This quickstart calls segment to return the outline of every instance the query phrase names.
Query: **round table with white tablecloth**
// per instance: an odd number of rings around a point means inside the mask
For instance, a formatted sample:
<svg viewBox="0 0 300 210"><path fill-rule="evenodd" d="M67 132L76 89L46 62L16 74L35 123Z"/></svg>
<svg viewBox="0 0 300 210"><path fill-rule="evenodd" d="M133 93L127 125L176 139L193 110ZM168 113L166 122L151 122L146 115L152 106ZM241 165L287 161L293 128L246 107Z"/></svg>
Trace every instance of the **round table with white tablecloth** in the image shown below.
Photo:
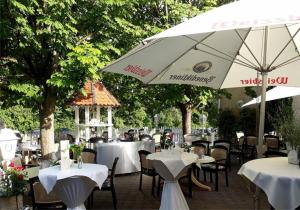
<svg viewBox="0 0 300 210"><path fill-rule="evenodd" d="M153 165L155 169L164 179L164 184L161 201L160 210L185 210L189 209L187 203L179 185L178 180L182 174L191 164L196 162L198 158L198 155L190 153L182 152L175 150L166 151L149 154L146 158L153 161Z"/></svg>
<svg viewBox="0 0 300 210"><path fill-rule="evenodd" d="M114 160L117 156L119 159L116 169L116 174L121 174L132 173L140 171L140 161L138 153L139 150L146 150L150 152L154 152L155 147L153 141L137 141L135 142L123 142L101 143L97 143L95 147L97 154L97 158L96 162L99 164L105 165L109 168L111 168Z"/></svg>
<svg viewBox="0 0 300 210"><path fill-rule="evenodd" d="M263 190L266 194L268 198L269 203L276 209L293 209L297 208L300 204L300 170L298 165L289 164L287 157L276 157L272 158L265 158L253 160L246 163L242 166L238 172L238 174L243 175Z"/></svg>
<svg viewBox="0 0 300 210"><path fill-rule="evenodd" d="M77 210L85 210L84 202L97 183L100 189L106 179L108 175L108 169L106 166L97 164L90 164L84 163L82 168L78 169L77 165L72 166L71 169L61 170L60 166L56 166L43 169L40 170L38 176L41 183L45 189L47 193L51 192L53 190L66 205L67 205L68 209Z"/></svg>

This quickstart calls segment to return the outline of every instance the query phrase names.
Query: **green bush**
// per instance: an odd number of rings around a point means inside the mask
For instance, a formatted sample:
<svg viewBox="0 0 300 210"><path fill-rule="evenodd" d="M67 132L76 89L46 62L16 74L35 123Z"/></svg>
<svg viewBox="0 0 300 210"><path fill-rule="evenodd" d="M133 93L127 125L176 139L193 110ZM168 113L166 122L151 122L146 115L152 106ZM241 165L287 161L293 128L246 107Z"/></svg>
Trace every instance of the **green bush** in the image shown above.
<svg viewBox="0 0 300 210"><path fill-rule="evenodd" d="M30 108L24 108L24 107L20 105L15 105L17 106L13 106L6 108L1 107L0 112L0 121L2 121L5 123L6 127L17 130L23 133L30 131L39 127L39 120L37 111L35 111Z"/></svg>
<svg viewBox="0 0 300 210"><path fill-rule="evenodd" d="M256 109L250 108L245 108L240 111L240 117L238 123L238 127L237 129L244 132L246 136L247 135L256 135Z"/></svg>
<svg viewBox="0 0 300 210"><path fill-rule="evenodd" d="M234 136L235 138L236 127L237 123L237 119L236 117L231 110L225 110L220 113L218 123L218 130L220 137L224 139L225 140L231 140Z"/></svg>

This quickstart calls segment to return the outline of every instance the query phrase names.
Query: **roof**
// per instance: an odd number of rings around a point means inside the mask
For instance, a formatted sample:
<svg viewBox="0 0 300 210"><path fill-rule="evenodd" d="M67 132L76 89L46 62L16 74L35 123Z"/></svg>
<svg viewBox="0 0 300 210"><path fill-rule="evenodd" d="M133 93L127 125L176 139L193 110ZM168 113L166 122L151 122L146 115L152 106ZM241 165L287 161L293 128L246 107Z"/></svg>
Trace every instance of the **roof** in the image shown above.
<svg viewBox="0 0 300 210"><path fill-rule="evenodd" d="M116 98L106 89L102 83L98 81L98 82L87 81L87 82L84 87L85 93L86 91L86 96L85 96L81 93L79 93L71 103L73 105L82 106L91 105L108 106L112 106L112 107L116 106L120 106L120 105Z"/></svg>

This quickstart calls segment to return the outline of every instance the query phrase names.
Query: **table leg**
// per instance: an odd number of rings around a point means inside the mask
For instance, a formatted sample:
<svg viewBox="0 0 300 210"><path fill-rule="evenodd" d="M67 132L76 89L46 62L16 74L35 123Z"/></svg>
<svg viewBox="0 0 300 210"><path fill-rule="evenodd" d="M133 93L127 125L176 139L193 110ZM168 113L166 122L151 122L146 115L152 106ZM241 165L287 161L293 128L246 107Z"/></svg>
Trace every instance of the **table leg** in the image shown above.
<svg viewBox="0 0 300 210"><path fill-rule="evenodd" d="M203 184L196 179L194 175L194 173L192 173L192 182L197 186L201 188L205 189L209 191L211 191L211 187L208 186Z"/></svg>

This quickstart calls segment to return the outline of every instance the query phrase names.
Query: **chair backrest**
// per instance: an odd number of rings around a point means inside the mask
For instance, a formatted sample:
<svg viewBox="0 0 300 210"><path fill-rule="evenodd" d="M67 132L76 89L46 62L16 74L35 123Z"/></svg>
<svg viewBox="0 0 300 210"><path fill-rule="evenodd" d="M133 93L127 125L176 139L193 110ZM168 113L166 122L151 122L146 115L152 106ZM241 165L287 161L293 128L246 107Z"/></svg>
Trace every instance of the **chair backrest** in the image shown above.
<svg viewBox="0 0 300 210"><path fill-rule="evenodd" d="M269 150L264 153L264 154L266 158L271 157L287 157L287 153L282 152L278 151Z"/></svg>
<svg viewBox="0 0 300 210"><path fill-rule="evenodd" d="M82 159L83 163L96 163L97 156L97 152L95 150L87 148L84 148L81 154Z"/></svg>
<svg viewBox="0 0 300 210"><path fill-rule="evenodd" d="M126 139L121 139L121 141L133 141L133 135L127 132L124 133L124 138Z"/></svg>
<svg viewBox="0 0 300 210"><path fill-rule="evenodd" d="M144 172L148 170L152 170L154 169L152 163L152 161L146 159L146 156L150 154L151 154L151 152L144 150L140 150L138 151L140 160L141 167L141 171Z"/></svg>
<svg viewBox="0 0 300 210"><path fill-rule="evenodd" d="M200 159L202 155L206 155L207 152L205 151L207 151L205 146L201 144L196 146L191 147L192 152L198 155L199 157Z"/></svg>
<svg viewBox="0 0 300 210"><path fill-rule="evenodd" d="M228 156L228 152L229 152L227 148L228 147L226 147L222 145L216 145L212 151L211 154L212 157L215 158L216 161L227 163Z"/></svg>
<svg viewBox="0 0 300 210"><path fill-rule="evenodd" d="M161 133L156 133L152 135L152 137L154 140L156 145L160 144L161 142L160 143L161 139L161 135L162 137Z"/></svg>
<svg viewBox="0 0 300 210"><path fill-rule="evenodd" d="M129 129L127 133L133 137L135 133L134 129Z"/></svg>
<svg viewBox="0 0 300 210"><path fill-rule="evenodd" d="M52 191L48 194L40 182L38 177L37 176L29 179L30 187L32 194L32 201L33 209L34 209L38 206L43 205L44 207L48 207L52 205L62 204L62 202L56 194Z"/></svg>
<svg viewBox="0 0 300 210"><path fill-rule="evenodd" d="M151 136L147 134L143 134L139 136L141 142L142 141L148 141L153 140Z"/></svg>
<svg viewBox="0 0 300 210"><path fill-rule="evenodd" d="M106 142L108 140L106 138L102 137L92 137L89 139L89 143L96 143L100 141Z"/></svg>
<svg viewBox="0 0 300 210"><path fill-rule="evenodd" d="M111 176L110 174L111 179L110 177L111 186L114 186L113 182L114 184L114 179L116 168L119 158L120 157L116 157L114 160L113 165L111 171Z"/></svg>
<svg viewBox="0 0 300 210"><path fill-rule="evenodd" d="M231 142L230 142L226 140L216 140L216 142L215 140L213 144L214 146L214 147L218 145L220 145L225 146L228 150L229 152L231 148Z"/></svg>
<svg viewBox="0 0 300 210"><path fill-rule="evenodd" d="M267 147L268 150L279 150L280 145L279 138L277 137L265 137L265 143Z"/></svg>
<svg viewBox="0 0 300 210"><path fill-rule="evenodd" d="M209 148L210 143L209 141L203 140L196 140L198 141L193 141L192 144L192 146L197 146L206 148L205 149L205 155L210 155L210 146Z"/></svg>
<svg viewBox="0 0 300 210"><path fill-rule="evenodd" d="M246 136L246 140L245 144L248 146L256 146L258 143L258 138L255 136Z"/></svg>

